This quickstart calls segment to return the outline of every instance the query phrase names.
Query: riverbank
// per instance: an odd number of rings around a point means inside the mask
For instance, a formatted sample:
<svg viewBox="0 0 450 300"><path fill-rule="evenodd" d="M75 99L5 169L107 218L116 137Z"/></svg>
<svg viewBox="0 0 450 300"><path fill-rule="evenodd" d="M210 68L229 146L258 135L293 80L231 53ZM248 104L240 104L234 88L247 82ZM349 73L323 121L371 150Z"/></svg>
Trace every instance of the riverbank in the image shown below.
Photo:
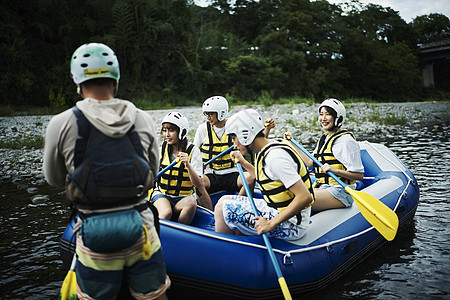
<svg viewBox="0 0 450 300"><path fill-rule="evenodd" d="M445 102L407 102L403 103L384 103L380 104L358 103L347 105L347 119L344 124L345 128L355 133L359 140L368 139L373 135L384 135L388 137L395 135L399 126L418 127L430 125L439 126L438 124L450 122L450 102ZM264 118L275 118L276 126L272 131L270 137L282 137L286 131L290 131L296 140L306 145L313 143L321 133L317 123L317 111L319 104L312 105L304 104L284 104L265 107L261 105L249 106L236 106L232 108L229 115L248 107L254 108L261 112ZM0 149L0 182L17 182L28 180L40 183L44 183L44 177L42 173L42 162L43 148L28 148L24 146L19 149L12 149L4 148ZM0 139L4 145L6 141L24 141L44 136L46 127L52 115L44 116L27 116L5 117L0 118ZM158 131L160 127L160 121L167 112L177 110L186 115L190 122L189 138L192 142L196 129L204 120L200 107L181 107L176 109L166 110L156 110L148 111L154 121L154 127Z"/></svg>

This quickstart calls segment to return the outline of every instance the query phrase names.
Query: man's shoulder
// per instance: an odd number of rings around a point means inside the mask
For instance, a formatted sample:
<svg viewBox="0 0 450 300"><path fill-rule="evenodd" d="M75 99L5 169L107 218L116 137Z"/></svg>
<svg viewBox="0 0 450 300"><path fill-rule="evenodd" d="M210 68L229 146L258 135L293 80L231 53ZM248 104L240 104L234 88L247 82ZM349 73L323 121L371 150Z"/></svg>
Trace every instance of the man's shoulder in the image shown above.
<svg viewBox="0 0 450 300"><path fill-rule="evenodd" d="M61 126L62 123L67 123L71 118L75 118L75 116L73 112L73 108L70 108L58 114L54 115L51 119L49 123L49 126Z"/></svg>

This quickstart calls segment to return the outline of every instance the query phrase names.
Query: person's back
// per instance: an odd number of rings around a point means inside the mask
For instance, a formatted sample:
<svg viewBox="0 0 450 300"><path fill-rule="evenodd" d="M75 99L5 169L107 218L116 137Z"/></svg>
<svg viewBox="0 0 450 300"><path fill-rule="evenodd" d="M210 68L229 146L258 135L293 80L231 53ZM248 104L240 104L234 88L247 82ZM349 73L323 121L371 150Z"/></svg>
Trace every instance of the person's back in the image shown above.
<svg viewBox="0 0 450 300"><path fill-rule="evenodd" d="M74 53L71 64L72 78L78 86L78 92L85 99L76 103L76 107L53 117L49 123L46 133L44 155L44 174L50 185L63 186L67 178L67 197L78 211L80 217L76 225L77 237L77 260L76 271L79 297L89 297L97 299L105 299L114 298L120 290L123 276L127 276L131 294L142 299L151 299L165 296L165 291L171 284L166 272L159 239L153 221L154 217L146 202L146 192L150 185L158 167L158 144L150 116L135 107L131 102L114 98L120 76L118 61L113 51L105 45L93 43L81 46ZM124 272L123 265L129 266Z"/></svg>

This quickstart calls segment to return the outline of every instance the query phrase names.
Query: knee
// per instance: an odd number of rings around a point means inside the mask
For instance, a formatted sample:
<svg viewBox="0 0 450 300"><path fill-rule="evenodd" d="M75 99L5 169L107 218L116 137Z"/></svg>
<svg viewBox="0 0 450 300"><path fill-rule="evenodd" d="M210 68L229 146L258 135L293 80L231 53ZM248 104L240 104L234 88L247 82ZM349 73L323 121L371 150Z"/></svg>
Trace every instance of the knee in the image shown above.
<svg viewBox="0 0 450 300"><path fill-rule="evenodd" d="M197 201L195 197L194 196L190 196L187 203L188 204L187 206L191 209L195 209L197 205Z"/></svg>
<svg viewBox="0 0 450 300"><path fill-rule="evenodd" d="M255 182L255 177L249 173L248 173L246 177L246 179L249 185L253 185Z"/></svg>
<svg viewBox="0 0 450 300"><path fill-rule="evenodd" d="M172 217L172 210L170 208L167 208L163 209L158 209L159 218L167 220L170 220Z"/></svg>

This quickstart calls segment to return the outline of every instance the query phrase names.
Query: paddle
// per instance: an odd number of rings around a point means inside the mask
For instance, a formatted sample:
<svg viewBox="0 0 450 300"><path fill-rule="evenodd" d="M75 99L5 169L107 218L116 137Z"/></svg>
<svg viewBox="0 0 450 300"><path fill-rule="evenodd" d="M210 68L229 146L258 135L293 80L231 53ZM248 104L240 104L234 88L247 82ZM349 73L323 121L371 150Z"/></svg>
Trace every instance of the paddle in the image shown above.
<svg viewBox="0 0 450 300"><path fill-rule="evenodd" d="M163 169L155 176L153 180L156 180L158 178L169 169L173 167L179 160L178 156L175 160Z"/></svg>
<svg viewBox="0 0 450 300"><path fill-rule="evenodd" d="M231 151L234 147L235 146L231 146L219 154L208 161L204 163L204 166L207 166L208 165L217 159L226 154L230 152L231 152Z"/></svg>
<svg viewBox="0 0 450 300"><path fill-rule="evenodd" d="M399 223L397 214L375 197L367 193L360 191L356 191L352 189L340 180L336 175L329 171L326 173L329 175L344 188L351 195L365 219L384 237L389 241L393 240L395 238ZM290 141L311 159L320 167L324 166L302 146L291 137L289 133L286 133L286 137Z"/></svg>
<svg viewBox="0 0 450 300"><path fill-rule="evenodd" d="M77 259L76 254L75 252L74 254L70 269L68 273L65 278L60 291L60 298L58 299L65 300L76 300L76 293L77 295L76 289L77 287L75 269Z"/></svg>
<svg viewBox="0 0 450 300"><path fill-rule="evenodd" d="M292 298L289 291L288 287L282 273L277 261L272 247L268 237L266 233L262 234L267 249L271 260L277 275L279 284L285 299L287 300L291 300ZM260 216L258 211L256 207L249 187L247 182L241 165L236 158L236 165L240 175L247 195L255 215L256 216Z"/></svg>

